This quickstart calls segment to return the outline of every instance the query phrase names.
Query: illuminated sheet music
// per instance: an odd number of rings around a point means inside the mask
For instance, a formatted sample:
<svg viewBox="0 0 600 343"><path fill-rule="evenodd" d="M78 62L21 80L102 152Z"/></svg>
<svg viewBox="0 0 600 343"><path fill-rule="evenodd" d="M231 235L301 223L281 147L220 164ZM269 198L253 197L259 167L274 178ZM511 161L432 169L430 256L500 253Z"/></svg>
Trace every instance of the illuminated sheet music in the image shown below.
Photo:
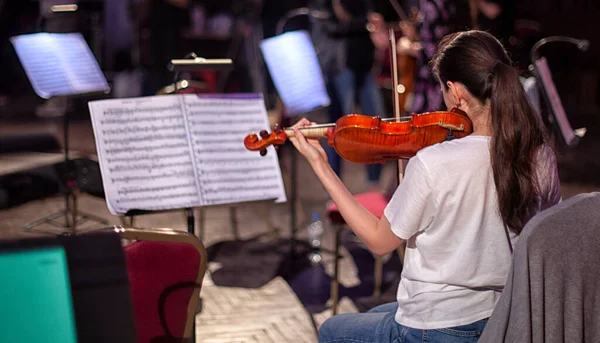
<svg viewBox="0 0 600 343"><path fill-rule="evenodd" d="M275 199L279 202L286 200L282 178L276 153L272 147L267 157L245 150L242 139L249 133L268 128L268 121L262 97L257 94L219 95L194 95L190 94L94 101L89 103L108 208L114 214L122 214L130 210L161 210L233 203L257 200Z"/></svg>
<svg viewBox="0 0 600 343"><path fill-rule="evenodd" d="M329 106L330 100L326 90L323 74L320 67L315 49L307 31L291 31L262 41L260 47L271 76L284 105L286 116L292 116L312 111L320 107Z"/></svg>
<svg viewBox="0 0 600 343"><path fill-rule="evenodd" d="M109 86L93 54L81 34L77 33L56 34L52 33L37 33L12 37L11 41L36 94L46 99L51 97L109 91Z"/></svg>

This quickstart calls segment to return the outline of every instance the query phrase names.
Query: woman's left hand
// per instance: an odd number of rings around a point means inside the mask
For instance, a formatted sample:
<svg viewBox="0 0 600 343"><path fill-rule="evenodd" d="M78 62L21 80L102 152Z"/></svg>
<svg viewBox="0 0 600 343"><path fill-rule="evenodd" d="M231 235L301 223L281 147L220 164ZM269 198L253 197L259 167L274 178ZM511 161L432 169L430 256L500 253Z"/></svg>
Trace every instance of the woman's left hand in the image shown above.
<svg viewBox="0 0 600 343"><path fill-rule="evenodd" d="M290 137L289 139L300 153L308 160L311 165L320 161L327 162L327 156L325 151L321 145L318 139L306 139L299 129L299 128L313 125L310 121L305 118L303 118L291 127L294 131L294 137Z"/></svg>

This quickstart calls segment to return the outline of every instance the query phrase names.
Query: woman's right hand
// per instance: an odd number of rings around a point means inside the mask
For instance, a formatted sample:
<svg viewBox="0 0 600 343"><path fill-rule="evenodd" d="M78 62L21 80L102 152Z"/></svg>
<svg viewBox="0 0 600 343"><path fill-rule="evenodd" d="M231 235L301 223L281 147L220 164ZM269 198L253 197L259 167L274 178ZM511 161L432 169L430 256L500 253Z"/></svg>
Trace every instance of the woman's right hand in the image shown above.
<svg viewBox="0 0 600 343"><path fill-rule="evenodd" d="M314 165L315 163L322 162L328 163L327 156L325 151L321 145L318 139L308 139L300 132L299 128L313 125L310 121L305 118L303 118L291 127L294 131L294 137L289 137L289 139L300 153L306 158L311 165Z"/></svg>

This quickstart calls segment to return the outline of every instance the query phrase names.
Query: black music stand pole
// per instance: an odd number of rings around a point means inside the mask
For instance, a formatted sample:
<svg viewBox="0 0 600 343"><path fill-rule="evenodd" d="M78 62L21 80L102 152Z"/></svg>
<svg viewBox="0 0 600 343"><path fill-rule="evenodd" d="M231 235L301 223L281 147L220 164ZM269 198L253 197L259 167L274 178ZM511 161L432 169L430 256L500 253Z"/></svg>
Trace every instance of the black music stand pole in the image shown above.
<svg viewBox="0 0 600 343"><path fill-rule="evenodd" d="M270 39L272 45L277 36L281 37L284 32L286 24L292 19L297 17L304 16L320 19L326 19L331 15L327 12L315 10L304 7L295 9L286 13L277 23L276 28L276 36L263 41L262 47L266 62L272 77L275 81L277 90L281 93L287 91L284 89L279 89L277 79L281 80L282 84L291 80L284 80L283 74L287 74L287 70L279 70L271 64L281 63L286 64L286 59L293 60L290 56L296 53L291 51L300 47L300 46L306 49L304 53L314 48L312 41L307 46L303 45L304 41L298 41L294 38L294 42L290 41L284 43L280 40L277 46L266 47L264 43ZM298 228L297 225L297 211L296 206L298 201L297 186L297 170L298 166L297 159L298 154L295 148L289 143L291 151L290 190L290 231L291 235L289 245L290 250L289 255L287 272L289 277L293 277L299 268L304 268L302 258L306 256L310 250L312 245L307 241L302 241L297 239ZM301 57L308 65L308 69L314 72L318 70L318 74L311 74L310 77L322 77L322 72L318 63L315 50L314 55L308 54ZM309 109L306 108L300 111L296 111L289 119L295 119L309 115L326 107L327 105L320 103ZM307 248L306 254L298 251L298 246L303 246ZM278 55L280 51L285 51L286 54L274 57L269 55L274 53ZM319 89L318 84L312 84L311 88L315 89ZM298 82L304 87L306 86L305 82ZM323 252L325 250L321 248L319 250ZM303 75L304 79L309 76ZM310 99L315 95L311 94Z"/></svg>
<svg viewBox="0 0 600 343"><path fill-rule="evenodd" d="M232 68L232 60L227 58L223 59L206 59L198 56L192 52L187 55L185 59L172 59L167 68L174 73L174 93L178 94L181 89L178 85L179 80L178 80L180 72L188 72L200 70L227 70ZM186 208L187 226L189 234L195 235L195 217L193 208ZM192 325L192 342L196 342L196 321L194 317L194 325ZM200 308L202 305L202 298L200 298Z"/></svg>
<svg viewBox="0 0 600 343"><path fill-rule="evenodd" d="M193 52L186 55L185 59L172 59L167 67L169 71L174 72L174 78L173 82L174 88L174 93L177 94L182 89L179 85L179 76L181 72L189 72L201 70L226 70L232 68L232 60L227 58L219 59L206 59L198 56ZM195 235L195 217L193 208L186 208L186 210L188 232Z"/></svg>
<svg viewBox="0 0 600 343"><path fill-rule="evenodd" d="M79 221L83 222L88 220L92 220L103 225L110 225L105 219L79 210L77 204L77 179L76 175L77 171L69 154L69 118L70 112L69 107L69 101L74 97L66 97L68 106L66 111L63 115L63 140L64 144L63 153L64 154L63 167L59 172L64 189L64 209L58 211L49 215L26 224L22 227L26 232L53 233L40 230L33 230L33 228L42 224L48 223L58 227L63 227L69 229L68 233L75 234L77 230L77 226ZM64 223L58 223L53 221L64 215Z"/></svg>
<svg viewBox="0 0 600 343"><path fill-rule="evenodd" d="M37 95L44 99L59 97L74 99L85 95L106 94L111 90L95 58L81 34L77 33L60 34L42 33L37 33L12 37L11 41L32 86ZM64 164L63 170L59 172L65 187L65 209L24 225L24 230L28 231L41 224L46 223L69 229L69 233L76 233L78 218L91 219L108 226L104 219L78 211L76 195L76 183L75 172L69 154L68 127L69 105L67 109L63 116ZM53 221L63 215L65 216L64 225ZM44 233L55 233L40 231Z"/></svg>

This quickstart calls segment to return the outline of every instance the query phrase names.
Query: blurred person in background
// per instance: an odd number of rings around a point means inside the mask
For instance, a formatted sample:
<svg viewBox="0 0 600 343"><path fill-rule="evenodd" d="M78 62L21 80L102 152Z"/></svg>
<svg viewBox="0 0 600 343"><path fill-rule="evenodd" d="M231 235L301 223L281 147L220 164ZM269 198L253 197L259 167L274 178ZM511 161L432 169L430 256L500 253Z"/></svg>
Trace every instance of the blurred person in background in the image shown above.
<svg viewBox="0 0 600 343"><path fill-rule="evenodd" d="M174 58L183 58L185 53L183 46L183 38L182 33L185 28L189 27L189 7L192 0L140 0L139 6L140 12L140 25L146 28L143 34L148 34L147 45L142 47L141 57L149 71L149 78L144 91L145 94L150 95L154 94L161 88L173 82L173 75L167 68L169 61Z"/></svg>
<svg viewBox="0 0 600 343"><path fill-rule="evenodd" d="M419 0L419 19L415 22L402 22L401 27L403 34L419 44L408 46L398 46L398 54L409 54L417 57L417 69L414 82L415 86L410 112L420 113L443 110L443 100L442 93L428 63L435 54L437 45L443 36L464 29L475 28L489 32L502 42L510 50L510 39L514 31L514 24L515 2L511 0L471 0L463 1L441 0Z"/></svg>
<svg viewBox="0 0 600 343"><path fill-rule="evenodd" d="M331 99L331 104L328 110L330 123L345 115L355 113L355 104L359 105L361 114L372 116L387 117L384 106L381 92L377 85L372 70L374 62L376 48L367 26L370 17L381 18L380 14L374 12L371 2L367 0L317 0L314 7L330 14L328 19L313 20L312 34L322 68L325 75L328 92ZM380 178L383 164L368 164L367 173L368 188L375 190L380 189ZM332 147L327 147L326 151L329 162L337 175L342 175L342 160Z"/></svg>

